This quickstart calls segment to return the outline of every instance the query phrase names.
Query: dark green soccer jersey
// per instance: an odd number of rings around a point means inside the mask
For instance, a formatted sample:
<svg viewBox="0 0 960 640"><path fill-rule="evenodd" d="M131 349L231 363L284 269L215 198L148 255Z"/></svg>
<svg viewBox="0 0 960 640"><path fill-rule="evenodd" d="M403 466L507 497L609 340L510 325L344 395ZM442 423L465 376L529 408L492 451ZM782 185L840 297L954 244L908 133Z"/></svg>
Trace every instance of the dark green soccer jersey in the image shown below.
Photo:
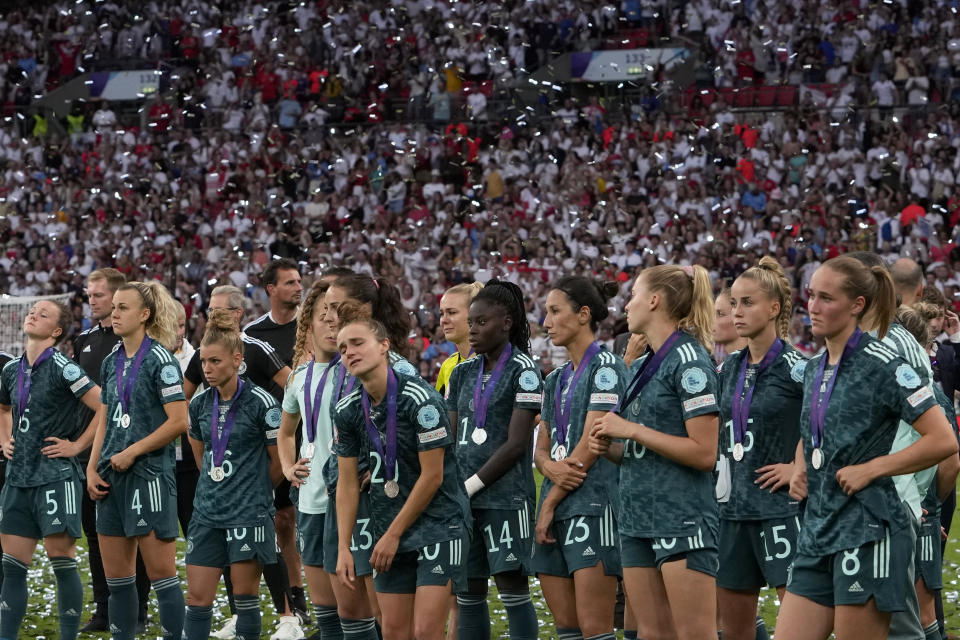
<svg viewBox="0 0 960 640"><path fill-rule="evenodd" d="M182 373L178 362L168 350L154 341L136 378L131 396L130 414L131 420L129 427L124 428L121 423L123 412L119 399L115 366L117 349L123 349L123 342L105 359L101 368L101 401L106 407L106 431L100 454L98 473L107 481L114 472L110 466L110 458L153 432L168 419L164 408L165 404L177 401L184 401ZM151 479L159 473L175 470L175 440L168 445L139 457L129 471ZM124 357L125 367L128 372L134 358Z"/></svg>
<svg viewBox="0 0 960 640"><path fill-rule="evenodd" d="M926 512L923 517L928 522L937 522L940 520L942 504L938 495L936 478L934 477L929 486L922 502L922 509ZM949 400L940 386L935 384L933 390L938 403L943 410L948 422L955 437L958 436L956 415L953 407L953 403Z"/></svg>
<svg viewBox="0 0 960 640"><path fill-rule="evenodd" d="M23 415L19 414L17 381L22 355L8 362L0 374L0 404L12 406L12 433L15 443L13 459L7 465L6 482L17 487L34 487L69 478L77 464L75 459L49 458L40 452L47 444L44 439L52 437L75 441L82 433L88 424L78 424L77 418L81 404L79 399L96 385L75 362L57 351L34 371L27 369L27 375L32 376L29 403Z"/></svg>
<svg viewBox="0 0 960 640"><path fill-rule="evenodd" d="M565 443L558 442L555 415L555 401L557 388L564 368L572 365L569 361L549 374L545 380L541 416L541 420L550 428L551 456L560 444L565 444L568 456L572 453L583 436L584 423L588 412L593 411L609 412L621 401L629 378L623 360L603 348L591 361L578 381L577 388L573 391L569 425ZM581 515L601 516L608 504L616 511L618 505L617 466L602 456L592 465L580 487L566 496L556 508L554 516L555 520L566 519ZM541 505L554 483L545 477L541 485L540 500ZM575 374L571 373L568 379L567 388L572 381Z"/></svg>
<svg viewBox="0 0 960 640"><path fill-rule="evenodd" d="M271 394L252 383L245 383L243 390L228 403L219 405L219 429L222 430L226 413L234 402L241 403L236 411L234 426L229 438L223 465L225 479L216 483L210 476L213 460L211 425L214 395L212 389L206 389L193 397L189 405L190 425L190 437L204 443L202 466L194 500L194 519L207 526L219 528L252 526L274 512L274 495L269 473L270 461L266 447L275 445L281 418L281 409Z"/></svg>
<svg viewBox="0 0 960 640"><path fill-rule="evenodd" d="M346 372L341 389L336 387L336 380L344 366L341 360L336 365L329 375L334 378L334 387L335 395L330 404L330 410L331 422L334 418L337 402L348 394L346 390L353 381L353 390L359 389L359 382L355 382L350 374ZM335 496L338 474L337 456L335 454L328 457L322 468L324 483L327 488L328 496ZM395 373L402 373L412 376L417 376L416 370L410 362L395 352L390 351L387 356ZM368 454L364 452L359 456L358 468L362 471L369 467Z"/></svg>
<svg viewBox="0 0 960 640"><path fill-rule="evenodd" d="M843 467L862 463L889 453L902 424L908 428L920 415L937 404L933 392L912 367L889 348L869 335L863 335L857 347L834 372L838 376L826 414L822 447L824 462L820 470L813 468L811 458L813 447L810 425L811 401L814 391L813 386L821 359L828 356L825 352L814 357L807 364L804 381L804 397L800 424L807 470L808 494L803 526L798 541L798 549L807 555L821 556L860 546L883 537L885 526L895 532L910 525L910 517L902 506L902 499L891 477L879 478L853 496L846 496L836 479L836 472Z"/></svg>
<svg viewBox="0 0 960 640"><path fill-rule="evenodd" d="M675 537L696 535L704 523L716 530L718 519L712 472L704 472L677 463L628 439L624 444L624 453L620 468L621 503L617 518L620 532L635 537ZM718 385L717 374L709 354L692 336L681 332L657 372L636 398L619 413L625 418L671 436L688 437L685 422L697 416L719 413L717 399ZM646 359L653 356L649 354L632 364L630 380Z"/></svg>
<svg viewBox="0 0 960 640"><path fill-rule="evenodd" d="M428 545L459 538L466 534L470 509L469 502L458 471L453 437L443 400L437 391L419 377L396 372L398 384L397 411L397 459L394 469L394 478L399 484L399 496L389 499L385 493L385 462L378 453L367 433L359 388L336 404L334 421L339 434L335 449L338 456L359 458L365 453L369 454L371 468L370 509L375 538L382 536L398 514L421 473L419 452L440 448L444 450L442 484L418 520L401 536L398 551L414 551ZM380 404L370 407L371 418L386 447L386 398Z"/></svg>
<svg viewBox="0 0 960 640"><path fill-rule="evenodd" d="M799 511L799 503L788 495L787 486L773 493L756 485L756 469L771 464L793 462L800 433L799 419L803 397L803 379L806 359L789 344L784 343L782 351L757 380L758 364L748 365L743 394L750 388L754 387L749 416L748 430L743 438L744 458L738 462L733 459L734 437L733 402L738 379L744 358L749 357L749 350L745 348L732 354L723 362L719 372L720 396L720 421L719 454L726 456L730 465L732 486L730 500L719 504L721 518L733 520L753 520L794 516Z"/></svg>
<svg viewBox="0 0 960 640"><path fill-rule="evenodd" d="M527 354L515 349L488 403L485 429L489 437L481 444L475 443L472 438L476 428L474 409L474 392L479 369L483 367L484 357L479 357L464 361L453 369L448 386L447 408L457 413L457 458L464 478L474 475L507 440L510 421L514 410L526 410L538 413L541 408L543 382L538 368ZM535 486L530 462L531 456L529 449L502 477L473 496L470 503L474 509L518 509L526 505L532 508L535 497Z"/></svg>

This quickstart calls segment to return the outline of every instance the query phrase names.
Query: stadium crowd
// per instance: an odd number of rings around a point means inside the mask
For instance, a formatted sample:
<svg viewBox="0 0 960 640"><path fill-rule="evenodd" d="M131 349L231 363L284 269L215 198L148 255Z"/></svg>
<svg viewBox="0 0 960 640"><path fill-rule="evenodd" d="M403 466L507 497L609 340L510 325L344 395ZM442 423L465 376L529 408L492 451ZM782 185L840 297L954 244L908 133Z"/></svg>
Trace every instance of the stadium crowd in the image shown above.
<svg viewBox="0 0 960 640"><path fill-rule="evenodd" d="M505 277L528 292L528 319L539 324L545 283L559 273L600 274L624 285L613 305L621 309L636 269L659 262L705 265L718 289L765 253L775 255L801 293L819 262L850 249L874 249L890 259L907 256L923 264L929 281L953 301L960 288L955 272L960 163L957 115L949 103L958 46L955 11L934 2L881 5L873 12L851 2L815 12L803 2L716 6L703 0L667 10L655 3L386 3L260 3L226 7L206 2L165 3L148 9L136 3L86 3L23 9L0 20L4 73L0 93L8 108L20 106L92 65L132 56L183 66L168 101L151 100L139 122L127 122L111 103L80 105L68 141L40 135L12 111L0 131L0 161L3 167L1 288L14 296L82 290L86 273L113 265L133 279L160 279L186 304L194 342L202 333L206 297L216 283L231 283L250 291L253 315L267 307L256 277L270 257L293 257L307 274L333 263L388 277L400 284L406 306L416 314L415 336L425 372L434 372L453 347L442 339L435 305L441 293L455 282ZM715 86L811 82L841 83L824 108L806 94L798 108L770 114L697 99L684 110L668 89L627 118L593 98L579 102L554 94L542 95L544 118L492 120L476 98L463 99L464 82L509 86L561 51L595 49L625 24L647 25L654 32L699 41ZM549 368L550 346L535 326L535 350ZM358 127L326 135L320 124L354 120ZM798 318L794 336L803 344L804 327Z"/></svg>

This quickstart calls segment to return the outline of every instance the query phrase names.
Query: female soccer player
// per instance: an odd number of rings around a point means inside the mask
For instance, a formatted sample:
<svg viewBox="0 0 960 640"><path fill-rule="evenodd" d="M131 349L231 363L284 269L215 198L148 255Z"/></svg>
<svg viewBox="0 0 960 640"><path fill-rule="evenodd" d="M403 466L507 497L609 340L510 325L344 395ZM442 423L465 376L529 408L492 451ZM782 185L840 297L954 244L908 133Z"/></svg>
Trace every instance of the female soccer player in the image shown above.
<svg viewBox="0 0 960 640"><path fill-rule="evenodd" d="M591 454L588 448L589 431L596 420L619 404L626 382L626 368L621 359L601 347L594 339L598 326L608 315L607 299L616 293L614 285L598 284L584 277L563 277L548 292L544 325L553 344L566 348L571 360L549 374L544 384L541 425L535 452L535 463L543 475L532 563L556 623L558 638L613 638L614 601L621 568L615 522L618 495L615 464Z"/></svg>
<svg viewBox="0 0 960 640"><path fill-rule="evenodd" d="M792 302L792 289L780 265L771 257L763 257L758 265L745 271L731 286L732 317L737 334L746 340L746 348L729 355L720 368L720 437L719 478L716 490L720 516L718 602L723 638L731 640L755 640L758 591L769 583L782 599L799 529L799 502L788 495L795 449L800 437L799 418L803 393L805 358L788 343Z"/></svg>
<svg viewBox="0 0 960 640"><path fill-rule="evenodd" d="M471 302L483 287L483 283L476 282L468 284L459 284L447 290L440 299L440 324L446 339L454 343L458 351L449 357L441 364L436 383L436 389L445 396L452 371L457 365L471 357L474 352L469 342L469 336L468 313Z"/></svg>
<svg viewBox="0 0 960 640"><path fill-rule="evenodd" d="M60 637L71 640L77 637L83 602L83 589L77 569L76 540L83 533L79 506L82 493L81 472L76 456L90 446L102 408L99 399L100 390L78 365L54 349L73 324L69 307L52 301L37 301L24 319L23 328L26 338L26 353L7 363L0 374L0 433L7 459L6 481L0 494L0 508L5 517L0 522L0 536L3 546L3 582L1 600L5 604L0 620L0 638L17 638L28 601L27 574L38 540L42 538L57 581ZM77 424L76 418L80 402L96 413L89 424Z"/></svg>
<svg viewBox="0 0 960 640"><path fill-rule="evenodd" d="M390 342L386 328L376 320L359 320L345 325L338 334L338 348L349 372L360 380L361 388L337 403L334 419L338 432L336 451L341 472L337 488L337 512L339 539L337 573L341 583L352 589L355 579L351 547L351 530L356 520L359 497L358 460L361 450L369 452L372 469L370 483L370 526L375 546L369 560L375 572L374 583L383 619L385 640L438 640L443 637L450 592L459 592L465 585L464 552L468 538L469 501L458 473L454 450L454 437L440 395L419 377L394 372L388 361Z"/></svg>
<svg viewBox="0 0 960 640"><path fill-rule="evenodd" d="M620 461L621 508L619 518L625 589L637 620L639 638L716 639L717 509L712 476L718 443L717 377L709 354L714 326L713 302L708 274L704 268L661 265L646 270L637 278L626 310L629 331L646 335L650 351L630 367L634 374L622 403L597 421L591 433L591 449ZM624 438L623 446L610 447L610 439Z"/></svg>
<svg viewBox="0 0 960 640"><path fill-rule="evenodd" d="M467 560L468 592L457 597L459 607L458 640L481 640L491 636L487 597L489 577L494 576L501 599L506 608L511 639L534 640L538 637L537 617L530 598L528 580L532 539L531 530L535 490L530 459L533 430L542 399L542 382L539 371L529 354L529 326L526 320L522 291L513 283L491 280L475 297L469 308L469 343L477 357L452 370L447 401L451 424L456 426L457 458L471 502L473 534Z"/></svg>
<svg viewBox="0 0 960 640"><path fill-rule="evenodd" d="M175 540L178 534L174 441L187 429L187 408L183 393L183 381L179 365L172 352L176 344L176 306L166 289L159 283L130 282L120 287L114 295L111 320L115 332L124 342L103 362L101 400L106 407L98 426L87 469L87 488L92 500L97 501L97 528L109 590L109 617L114 640L132 640L137 620L137 595L135 583L136 552L139 547L158 600L161 625L167 638L180 638L184 619L184 600L175 564Z"/></svg>
<svg viewBox="0 0 960 640"><path fill-rule="evenodd" d="M332 333L324 318L324 299L329 283L319 279L311 288L300 306L293 362L306 361L294 371L293 379L286 386L283 405L283 414L278 441L279 456L284 474L297 491L297 527L301 558L304 565L309 592L321 638L339 638L342 632L337 610L337 603L329 574L324 571L323 544L324 522L327 517L335 517L328 509L327 489L321 470L331 456L334 437L331 418L337 377L337 365L340 359ZM296 450L296 433L301 418L304 425L302 443L298 454Z"/></svg>
<svg viewBox="0 0 960 640"><path fill-rule="evenodd" d="M714 354L714 360L719 363L723 361L725 357L745 347L748 341L737 333L733 318L733 308L731 296L731 289L729 287L723 289L717 296L714 302L715 321L713 339L716 350Z"/></svg>
<svg viewBox="0 0 960 640"><path fill-rule="evenodd" d="M931 390L905 360L857 327L867 312L876 318L879 336L884 336L895 311L895 291L888 272L881 266L869 268L854 258L843 256L826 261L811 278L809 308L813 334L824 339L828 350L810 360L805 371L803 412L801 416L802 458L806 467L807 502L792 573L778 618L777 640L826 639L833 630L838 638L887 638L892 611L900 611L914 586L906 569L915 546L912 518L890 477L929 468L957 451L957 444ZM902 419L912 425L921 437L908 447L890 455Z"/></svg>
<svg viewBox="0 0 960 640"><path fill-rule="evenodd" d="M201 473L195 496L194 509L187 537L186 563L188 587L185 640L206 640L210 634L213 602L224 566L230 566L237 612L236 635L237 640L258 640L261 632L261 618L258 595L262 566L276 561L273 490L281 475L276 449L277 432L281 421L281 411L274 398L265 390L237 376L243 357L243 342L232 313L219 309L210 315L200 349L200 357L203 373L210 386L192 397L189 408L191 449Z"/></svg>

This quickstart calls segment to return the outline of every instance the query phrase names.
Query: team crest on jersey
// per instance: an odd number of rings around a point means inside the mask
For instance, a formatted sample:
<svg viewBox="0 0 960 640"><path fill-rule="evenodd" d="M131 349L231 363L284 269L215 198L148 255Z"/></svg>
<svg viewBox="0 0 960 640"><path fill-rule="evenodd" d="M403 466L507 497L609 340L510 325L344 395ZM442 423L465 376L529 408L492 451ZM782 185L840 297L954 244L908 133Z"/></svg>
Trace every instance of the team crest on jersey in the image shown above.
<svg viewBox="0 0 960 640"><path fill-rule="evenodd" d="M79 366L71 362L66 365L63 369L63 376L68 382L72 382L80 378L83 372Z"/></svg>
<svg viewBox="0 0 960 640"><path fill-rule="evenodd" d="M440 418L439 412L435 406L431 405L426 405L419 410L417 416L418 423L425 429L433 429L439 424Z"/></svg>
<svg viewBox="0 0 960 640"><path fill-rule="evenodd" d="M278 407L273 407L266 413L265 420L268 426L274 428L280 427L281 419L281 409Z"/></svg>
<svg viewBox="0 0 960 640"><path fill-rule="evenodd" d="M393 365L394 372L397 372L412 376L417 376L418 373L415 367L408 361L403 360L398 362Z"/></svg>
<svg viewBox="0 0 960 640"><path fill-rule="evenodd" d="M538 385L537 375L533 371L527 370L522 373L519 378L519 383L521 388L527 391L532 391L536 389Z"/></svg>
<svg viewBox="0 0 960 640"><path fill-rule="evenodd" d="M595 375L595 384L597 388L602 391L612 390L617 384L618 377L615 371L610 367L601 367Z"/></svg>
<svg viewBox="0 0 960 640"><path fill-rule="evenodd" d="M177 382L179 378L178 373L178 368L174 365L170 364L165 366L161 369L161 380L166 384L173 384Z"/></svg>
<svg viewBox="0 0 960 640"><path fill-rule="evenodd" d="M695 367L691 367L684 371L681 376L681 384L686 393L695 394L699 393L705 389L707 384L707 377L703 370Z"/></svg>
<svg viewBox="0 0 960 640"><path fill-rule="evenodd" d="M914 389L920 386L922 381L914 369L909 364L901 364L896 370L895 372L897 383L901 386L908 389Z"/></svg>
<svg viewBox="0 0 960 640"><path fill-rule="evenodd" d="M803 381L807 361L803 359L800 359L792 366L790 374L793 380L798 383Z"/></svg>
<svg viewBox="0 0 960 640"><path fill-rule="evenodd" d="M238 374L240 375L244 375L246 373L247 369L247 365L245 361L242 361L238 370Z"/></svg>

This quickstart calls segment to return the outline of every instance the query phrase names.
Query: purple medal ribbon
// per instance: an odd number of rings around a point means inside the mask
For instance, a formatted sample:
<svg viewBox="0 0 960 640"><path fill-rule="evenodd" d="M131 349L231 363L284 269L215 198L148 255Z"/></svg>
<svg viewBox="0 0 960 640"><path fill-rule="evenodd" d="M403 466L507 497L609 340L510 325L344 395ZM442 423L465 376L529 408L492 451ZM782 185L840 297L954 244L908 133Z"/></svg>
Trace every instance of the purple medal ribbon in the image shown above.
<svg viewBox="0 0 960 640"><path fill-rule="evenodd" d="M387 481L393 480L397 455L397 409L398 381L392 369L388 367L388 373L386 399L386 441L385 445L376 427L371 420L370 414L369 397L365 389L361 389L361 402L365 420L365 424L368 436L377 452L384 460L384 474Z"/></svg>
<svg viewBox="0 0 960 640"><path fill-rule="evenodd" d="M655 375L669 353L671 348L681 335L680 331L675 331L664 341L659 350L643 362L631 381L627 393L621 403L614 408L613 413L618 413L621 406L627 408L630 404Z"/></svg>
<svg viewBox="0 0 960 640"><path fill-rule="evenodd" d="M840 366L844 358L854 351L858 344L863 332L858 327L848 340L834 371L822 395L820 389L822 385L829 353L825 353L822 358L814 382L811 397L811 408L810 419L813 444L814 448L820 448L823 438L826 414L829 403L839 372Z"/></svg>
<svg viewBox="0 0 960 640"><path fill-rule="evenodd" d="M138 374L143 362L153 343L149 337L145 336L136 353L128 375L124 375L125 350L122 342L117 351L115 365L118 397L123 413L129 415L129 410L133 388Z"/></svg>
<svg viewBox="0 0 960 640"><path fill-rule="evenodd" d="M211 427L211 442L213 466L220 467L225 458L229 437L232 432L237 411L239 407L239 398L244 386L243 380L238 378L237 389L233 396L233 401L225 416L222 434L219 429L219 412L220 398L219 391L214 387L213 396Z"/></svg>
<svg viewBox="0 0 960 640"><path fill-rule="evenodd" d="M328 364L320 379L316 390L312 397L310 391L313 375L313 371L315 363L315 358L312 359L306 373L304 392L305 417L307 418L306 430L308 442L313 443L316 433L316 427L320 412L326 379L331 370L340 360L340 354L335 354Z"/></svg>
<svg viewBox="0 0 960 640"><path fill-rule="evenodd" d="M17 385L18 395L17 399L19 416L22 418L27 409L32 381L32 375L44 361L52 357L55 351L52 347L48 347L37 357L32 366L28 365L26 353L21 358L17 380ZM28 376L28 368L30 372Z"/></svg>
<svg viewBox="0 0 960 640"><path fill-rule="evenodd" d="M573 378L565 396L564 389L571 374L572 362L565 365L556 389L555 398L555 417L557 441L562 444L566 442L567 434L572 411L573 394L581 374L588 369L591 361L602 349L597 342L592 342L586 350L581 360L580 365L573 374Z"/></svg>
<svg viewBox="0 0 960 640"><path fill-rule="evenodd" d="M759 377L765 369L769 367L781 352L783 348L783 342L777 337L759 364L754 384L749 387L744 395L744 390L749 360L749 350L745 350L744 358L740 370L732 401L732 413L734 428L734 443L741 443L748 429L749 414L753 396Z"/></svg>
<svg viewBox="0 0 960 640"><path fill-rule="evenodd" d="M485 430L487 408L497 383L502 376L512 355L512 345L508 342L500 354L486 386L483 385L483 375L484 367L482 361L479 367L477 379L473 395L474 413L476 429Z"/></svg>
<svg viewBox="0 0 960 640"><path fill-rule="evenodd" d="M338 373L337 384L337 392L336 397L337 401L350 394L355 386L356 382L356 378L352 377L347 382L347 386L344 390L344 383L347 372L345 365L341 362L340 369Z"/></svg>

